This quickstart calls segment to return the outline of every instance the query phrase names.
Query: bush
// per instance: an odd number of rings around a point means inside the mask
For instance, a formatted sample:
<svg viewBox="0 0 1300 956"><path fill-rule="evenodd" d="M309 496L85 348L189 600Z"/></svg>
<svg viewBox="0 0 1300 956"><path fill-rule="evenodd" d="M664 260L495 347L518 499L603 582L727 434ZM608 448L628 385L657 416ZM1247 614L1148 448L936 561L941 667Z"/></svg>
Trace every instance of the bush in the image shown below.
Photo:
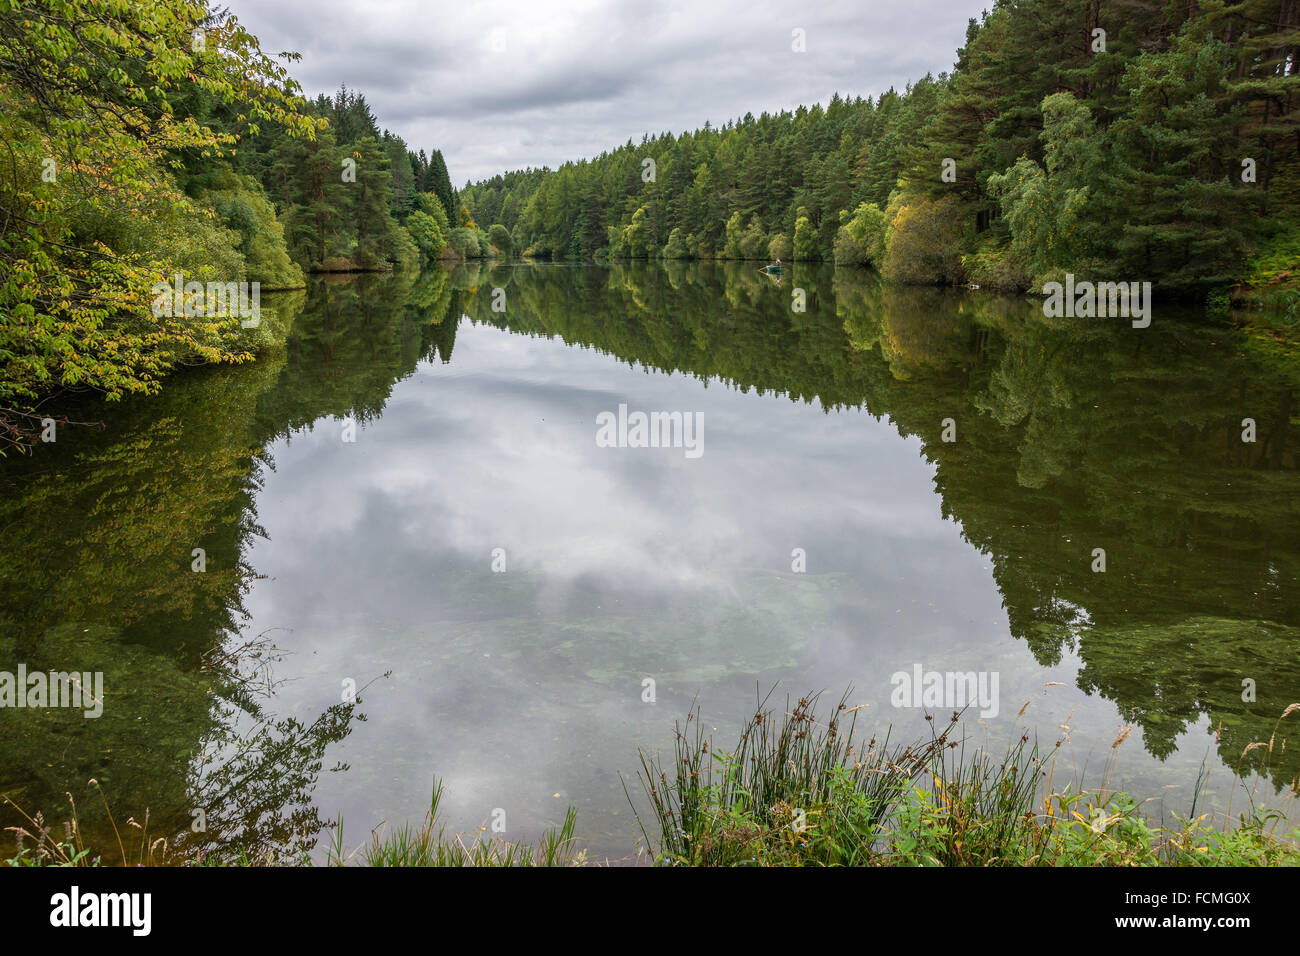
<svg viewBox="0 0 1300 956"><path fill-rule="evenodd" d="M440 257L447 245L447 238L435 218L422 210L417 210L409 215L406 226L425 261L434 261Z"/></svg>
<svg viewBox="0 0 1300 956"><path fill-rule="evenodd" d="M1030 288L1032 280L1026 265L1015 252L1011 244L1006 241L999 242L992 239L985 239L978 244L974 252L963 258L963 269L969 281L988 289L1005 292L1015 292Z"/></svg>
<svg viewBox="0 0 1300 956"><path fill-rule="evenodd" d="M448 236L448 249L455 258L464 259L481 258L485 255L479 233L474 227L462 226L451 230Z"/></svg>
<svg viewBox="0 0 1300 956"><path fill-rule="evenodd" d="M625 255L631 258L645 258L655 255L655 250L650 240L649 226L647 224L647 208L643 206L637 209L633 215L630 222L621 232L621 245Z"/></svg>
<svg viewBox="0 0 1300 956"><path fill-rule="evenodd" d="M400 269L418 268L421 262L421 251L409 231L398 226L391 235L385 247L386 261L392 263Z"/></svg>
<svg viewBox="0 0 1300 956"><path fill-rule="evenodd" d="M891 281L922 285L932 285L960 282L963 277L961 238L956 225L959 221L957 200L951 196L938 200L916 196L902 200L891 226L891 232L881 271Z"/></svg>
<svg viewBox="0 0 1300 956"><path fill-rule="evenodd" d="M773 261L778 259L789 261L793 259L793 245L790 239L783 233L777 233L772 237L768 247L768 258Z"/></svg>
<svg viewBox="0 0 1300 956"><path fill-rule="evenodd" d="M737 259L742 258L741 242L744 230L740 212L736 210L728 220L725 226L725 233L724 258Z"/></svg>
<svg viewBox="0 0 1300 956"><path fill-rule="evenodd" d="M755 260L765 259L768 253L769 239L762 227L760 220L755 215L740 238L739 247L740 257L744 259Z"/></svg>
<svg viewBox="0 0 1300 956"><path fill-rule="evenodd" d="M794 260L809 261L819 260L821 256L817 241L817 233L807 216L799 216L796 221L792 252Z"/></svg>
<svg viewBox="0 0 1300 956"><path fill-rule="evenodd" d="M840 256L844 256L845 261L869 262L879 268L883 261L888 242L888 233L886 215L877 205L863 202L851 213L847 210L840 212L844 239L837 232L836 261L841 261Z"/></svg>
<svg viewBox="0 0 1300 956"><path fill-rule="evenodd" d="M846 227L841 226L837 231L833 247L833 258L835 263L839 265L866 265L869 260L865 250L855 241Z"/></svg>
<svg viewBox="0 0 1300 956"><path fill-rule="evenodd" d="M301 268L290 258L285 240L283 225L277 219L274 208L258 182L250 177L237 175L227 170L221 170L214 187L203 192L202 197L216 212L226 227L235 230L239 236L238 250L244 256L247 281L257 281L263 290L305 288L305 281Z"/></svg>
<svg viewBox="0 0 1300 956"><path fill-rule="evenodd" d="M662 253L664 259L678 260L692 258L690 250L682 235L680 228L674 228L671 233Z"/></svg>
<svg viewBox="0 0 1300 956"><path fill-rule="evenodd" d="M498 223L491 226L488 233L488 242L504 256L509 256L513 249L513 241L509 232L504 225Z"/></svg>

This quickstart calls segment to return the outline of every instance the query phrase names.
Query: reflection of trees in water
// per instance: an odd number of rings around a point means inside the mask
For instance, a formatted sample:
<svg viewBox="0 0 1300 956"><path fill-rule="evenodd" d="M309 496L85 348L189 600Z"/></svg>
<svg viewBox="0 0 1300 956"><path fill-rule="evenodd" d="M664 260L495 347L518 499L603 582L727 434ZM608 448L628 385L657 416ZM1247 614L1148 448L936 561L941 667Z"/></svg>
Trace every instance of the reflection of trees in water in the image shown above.
<svg viewBox="0 0 1300 956"><path fill-rule="evenodd" d="M234 749L232 755L211 770L203 766L191 791L192 806L205 809L205 832L182 831L172 848L189 860L199 854L221 853L236 849L259 861L301 860L316 846L321 830L327 826L311 798L321 773L326 747L349 736L353 719L364 720L355 702L331 705L306 725L293 717L263 721L253 731L222 739L224 746ZM337 764L329 770L336 773L348 769L346 764Z"/></svg>
<svg viewBox="0 0 1300 956"><path fill-rule="evenodd" d="M30 669L66 669L71 661L84 670L104 673L102 716L87 720L80 709L57 708L41 711L0 709L0 735L6 741L0 766L0 791L29 813L39 810L53 821L68 810L65 794L74 795L85 843L100 850L117 844L112 825L89 781L97 780L120 827L128 816L147 826L150 837L168 837L172 850L188 854L234 843L261 858L267 851L298 856L313 846L323 824L311 799L329 745L347 737L353 720L364 720L356 701L330 706L306 724L293 717L268 717L263 708L269 689L248 684L239 654L198 669L128 641L120 631L87 622L67 622L45 633L35 654L15 655L0 643L3 661L24 660ZM197 812L205 815L205 833L191 830ZM3 825L17 825L16 812L6 805Z"/></svg>
<svg viewBox="0 0 1300 956"><path fill-rule="evenodd" d="M449 272L317 284L292 322L284 349L252 364L176 377L154 398L124 403L108 417L107 431L66 432L37 458L5 460L0 473L0 667L103 670L108 701L99 721L66 712L0 711L0 788L26 807L54 812L72 791L93 830L97 801L84 798L87 779L100 779L117 812L151 815L153 832L181 833L182 848L212 847L224 841L299 849L320 830L310 796L330 745L347 735L355 705L336 704L310 722L266 717L235 675L201 667L246 620L242 599L256 573L247 556L258 527L254 500L273 440L350 415L362 422L381 413L394 386L424 360L450 361L459 318L596 348L625 361L834 407L861 407L921 441L945 512L990 560L1013 632L1045 665L1074 650L1084 661L1079 686L1113 700L1158 757L1202 714L1223 727L1218 751L1233 766L1248 741L1267 739L1282 708L1300 697L1300 524L1294 413L1295 372L1271 353L1241 348L1237 332L1159 320L1149 329L1047 321L1025 300L884 287L870 272L794 265L782 289L739 262L589 268L469 263ZM1289 781L1300 767L1300 747L1275 761L1274 780ZM1257 419L1259 443L1240 442L1240 419ZM1244 676L1258 681L1258 702L1239 699ZM1107 550L1107 573L1091 573L1093 547ZM192 812L203 804L208 834L191 833ZM956 444L939 439L947 416L959 422ZM807 312L792 312L791 288L807 291ZM207 572L189 571L195 547L206 549ZM491 311L493 288L506 289L507 312Z"/></svg>
<svg viewBox="0 0 1300 956"><path fill-rule="evenodd" d="M215 718L191 767L187 801L192 813L202 811L203 827L198 831L192 826L180 832L171 849L186 859L240 851L255 861L280 862L301 859L313 849L325 824L311 798L322 772L327 748L350 735L353 720L365 720L359 697L328 706L307 724L292 716L269 716L263 704L272 702L277 684L272 671L279 658L274 647L259 638L212 657L204 668L216 676L221 689L215 700ZM345 772L347 764L336 763L328 772Z"/></svg>
<svg viewBox="0 0 1300 956"><path fill-rule="evenodd" d="M1249 740L1267 739L1280 712L1300 696L1300 515L1293 396L1300 377L1283 359L1251 348L1233 328L1202 326L1191 313L1170 309L1149 329L1134 331L1127 322L1046 320L1032 300L884 285L869 271L795 265L788 285L808 289L808 312L792 313L790 295L739 264L678 264L669 269L632 265L603 270L521 268L505 315L492 313L481 288L465 306L474 321L597 348L627 362L728 381L739 387L887 415L902 434L920 438L947 516L958 520L968 541L989 555L1013 632L1043 664L1056 663L1068 648L1083 657L1079 687L1114 700L1125 718L1142 724L1152 754L1168 755L1177 736L1202 715L1223 726L1218 750L1232 766ZM1298 747L1275 767L1274 780L1289 781L1300 768ZM1244 416L1258 420L1259 443L1239 441ZM1241 680L1250 676L1260 684L1257 702L1241 701ZM950 416L959 424L956 444L941 441L942 421ZM1093 547L1107 549L1107 573L1091 571Z"/></svg>
<svg viewBox="0 0 1300 956"><path fill-rule="evenodd" d="M286 347L236 369L201 370L169 380L161 395L115 407L104 432L61 430L59 442L34 459L7 459L0 473L0 524L9 547L0 550L0 669L90 670L105 673L104 716L88 721L77 711L0 710L0 789L23 807L57 817L74 795L87 833L111 833L97 796L90 800L86 781L98 779L118 816L149 817L154 834L184 834L183 846L208 846L234 836L251 845L304 846L319 828L309 796L329 744L343 739L355 714L355 704L335 704L309 723L265 717L230 669L204 669L201 663L235 636L248 616L242 600L257 575L248 552L261 530L254 507L263 469L275 465L263 448L278 437L327 415L353 415L361 420L379 414L393 385L425 357L450 357L456 322L447 320L455 295L440 272L421 280L316 286L308 309L294 317ZM207 837L189 830L200 799L207 816ZM275 302L290 316L303 297ZM203 549L204 572L193 571L194 550ZM0 810L0 824L17 823L10 810Z"/></svg>

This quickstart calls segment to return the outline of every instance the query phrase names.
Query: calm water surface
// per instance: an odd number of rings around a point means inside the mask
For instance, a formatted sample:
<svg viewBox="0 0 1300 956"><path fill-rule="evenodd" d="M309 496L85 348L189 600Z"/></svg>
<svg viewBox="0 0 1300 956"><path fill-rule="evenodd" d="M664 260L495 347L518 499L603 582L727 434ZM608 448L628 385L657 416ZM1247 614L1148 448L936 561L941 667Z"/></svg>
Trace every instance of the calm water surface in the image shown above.
<svg viewBox="0 0 1300 956"><path fill-rule="evenodd" d="M1187 811L1201 766L1210 772L1211 808L1225 809L1240 765L1233 814L1255 801L1288 809L1300 747L1241 755L1300 694L1300 474L1297 470L1296 375L1261 341L1169 308L1142 331L1123 321L1046 320L1029 300L887 287L863 271L796 268L778 285L746 265L507 266L401 278L332 281L272 303L290 327L286 349L247 366L185 373L154 397L77 409L104 430L66 428L34 457L0 462L0 667L105 672L105 714L95 721L61 710L0 710L0 793L58 820L72 791L91 832L101 826L86 781L99 780L119 816L150 814L156 833L186 830L201 807L208 829L180 840L188 848L230 840L317 845L321 821L343 816L350 847L381 821L419 820L439 776L451 830L475 830L503 808L509 837L533 836L577 806L580 832L594 855L630 859L638 836L620 776L636 791L637 748L663 748L694 699L726 743L761 691L840 694L849 684L869 731L893 724L895 740L925 734L923 711L891 706L891 674L914 669L997 673L998 714L966 713L967 735L1001 749L1026 726L1048 743L1067 736L1058 773L1084 770L1094 784L1109 759L1113 785L1154 800L1151 811ZM596 417L619 408L703 416L702 450L598 447ZM807 290L807 312L791 310L793 286ZM1255 419L1257 441L1242 442L1242 418Z"/></svg>

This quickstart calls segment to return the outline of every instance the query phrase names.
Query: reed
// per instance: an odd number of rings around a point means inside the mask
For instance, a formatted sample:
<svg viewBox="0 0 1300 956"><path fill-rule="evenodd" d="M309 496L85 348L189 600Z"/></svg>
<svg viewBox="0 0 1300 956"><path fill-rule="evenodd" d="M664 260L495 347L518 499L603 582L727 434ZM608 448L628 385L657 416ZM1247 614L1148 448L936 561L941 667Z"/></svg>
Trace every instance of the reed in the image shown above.
<svg viewBox="0 0 1300 956"><path fill-rule="evenodd" d="M441 780L435 779L429 810L420 826L404 824L386 831L382 825L372 831L370 842L362 848L361 857L366 865L382 867L549 867L581 864L586 857L576 849L576 810L570 807L561 826L544 831L536 847L522 841L514 842L476 835L467 843L462 834L449 835L440 820L440 804L446 790ZM346 860L342 850L341 821L327 861L332 865L344 865Z"/></svg>
<svg viewBox="0 0 1300 956"><path fill-rule="evenodd" d="M930 740L899 747L872 738L860 746L856 740L856 712L845 693L824 723L815 713L819 695L810 695L776 713L769 705L770 690L743 726L735 749L721 751L703 731L697 703L675 729L672 764L639 750L642 808L625 788L647 848L658 865L710 866L871 865L875 866L1300 865L1300 831L1278 835L1282 813L1254 806L1235 821L1196 812L1204 781L1198 781L1190 813L1168 826L1148 821L1139 802L1110 785L1116 754L1132 728L1118 734L1097 784L1087 787L1080 778L1057 784L1056 766L1066 735L1046 751L1026 732L1000 752L974 746L960 733L960 712L941 723L930 715ZM1274 751L1281 746L1276 728L1270 740L1248 748ZM1297 711L1300 705L1291 705L1278 721Z"/></svg>

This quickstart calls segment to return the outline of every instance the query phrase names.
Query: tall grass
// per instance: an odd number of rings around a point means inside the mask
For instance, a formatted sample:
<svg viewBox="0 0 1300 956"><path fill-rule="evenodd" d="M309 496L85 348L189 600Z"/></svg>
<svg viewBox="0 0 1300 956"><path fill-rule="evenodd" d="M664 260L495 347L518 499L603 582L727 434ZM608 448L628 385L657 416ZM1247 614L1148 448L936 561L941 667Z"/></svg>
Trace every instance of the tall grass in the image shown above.
<svg viewBox="0 0 1300 956"><path fill-rule="evenodd" d="M75 800L70 793L66 794L69 804L69 816L61 825L61 836L47 823L41 811L30 814L8 797L0 794L1 799L26 820L26 825L6 828L15 836L15 855L4 860L9 866L37 866L86 867L117 864L120 858L120 866L159 865L166 861L169 843L166 838L149 838L149 812L145 811L143 824L131 817L125 823L125 834L118 826L102 788L96 779L88 782L99 794L114 835L117 853L115 858L110 849L107 859L84 844Z"/></svg>
<svg viewBox="0 0 1300 956"><path fill-rule="evenodd" d="M848 707L848 691L823 719L816 715L820 695L812 694L773 712L771 690L757 701L733 749L720 750L703 730L698 703L676 727L671 763L639 750L643 807L624 788L654 862L665 865L1097 866L1300 865L1300 831L1278 833L1285 819L1278 810L1259 807L1255 790L1274 757L1284 752L1283 723L1300 705L1286 707L1268 739L1247 744L1233 773L1232 793L1245 793L1247 809L1232 818L1232 798L1217 816L1200 809L1211 773L1203 767L1187 814L1152 822L1136 799L1110 786L1117 755L1132 727L1118 733L1097 784L1087 787L1077 778L1058 784L1055 771L1065 736L1044 752L1027 732L999 753L972 745L961 734L960 713L942 722L929 717L930 739L900 747L876 736L860 742L856 727L859 708ZM561 825L545 831L536 844L483 835L449 834L439 817L445 786L435 779L428 813L419 825L380 826L353 852L346 852L341 819L325 856L328 865L411 866L559 866L587 864L586 852L577 849L576 810L569 808ZM9 799L27 823L8 829L16 836L16 854L0 860L12 866L186 865L310 865L311 859L224 847L185 859L166 839L149 837L149 815L119 827L101 787L94 780L114 834L106 852L85 846L71 794L70 817L59 836L38 812L30 816ZM1259 765L1249 786L1242 769L1248 758Z"/></svg>
<svg viewBox="0 0 1300 956"><path fill-rule="evenodd" d="M677 727L671 767L642 749L638 776L647 806L643 812L628 793L646 844L657 864L696 866L757 865L931 865L935 866L1042 865L1300 865L1300 832L1278 835L1282 814L1252 807L1234 823L1226 812L1221 825L1196 809L1204 780L1198 782L1190 813L1168 825L1149 822L1135 799L1109 786L1116 753L1132 728L1118 734L1099 783L1089 788L1074 780L1058 787L1054 775L1064 736L1045 754L1026 732L1000 754L971 746L960 735L958 712L940 728L930 715L930 740L899 747L873 738L860 746L855 739L856 708L847 707L847 692L823 723L815 714L818 695L806 697L774 714L768 692L745 723L735 749L719 750L703 732L698 704ZM1246 749L1278 747L1278 728L1270 739ZM1299 710L1291 705L1278 721Z"/></svg>
<svg viewBox="0 0 1300 956"><path fill-rule="evenodd" d="M812 856L823 862L852 865L865 862L881 826L947 742L947 729L926 743L896 748L874 738L861 745L855 740L857 709L847 707L847 692L824 724L813 716L819 695L804 697L777 717L768 706L770 691L747 721L734 751L718 751L703 733L698 704L686 715L686 732L677 724L672 777L657 756L639 750L642 787L651 807L659 835L653 839L638 813L645 844L655 847L659 861L697 865L741 865L760 862L798 862Z"/></svg>
<svg viewBox="0 0 1300 956"><path fill-rule="evenodd" d="M384 867L549 867L582 864L586 857L575 848L576 809L570 807L561 826L545 831L537 846L476 835L467 844L461 834L449 835L439 819L439 807L445 792L442 780L435 780L429 811L419 827L403 824L384 833L383 826L372 831L371 840L360 851L366 865ZM343 865L346 861L343 849L341 820L329 856L329 865Z"/></svg>

